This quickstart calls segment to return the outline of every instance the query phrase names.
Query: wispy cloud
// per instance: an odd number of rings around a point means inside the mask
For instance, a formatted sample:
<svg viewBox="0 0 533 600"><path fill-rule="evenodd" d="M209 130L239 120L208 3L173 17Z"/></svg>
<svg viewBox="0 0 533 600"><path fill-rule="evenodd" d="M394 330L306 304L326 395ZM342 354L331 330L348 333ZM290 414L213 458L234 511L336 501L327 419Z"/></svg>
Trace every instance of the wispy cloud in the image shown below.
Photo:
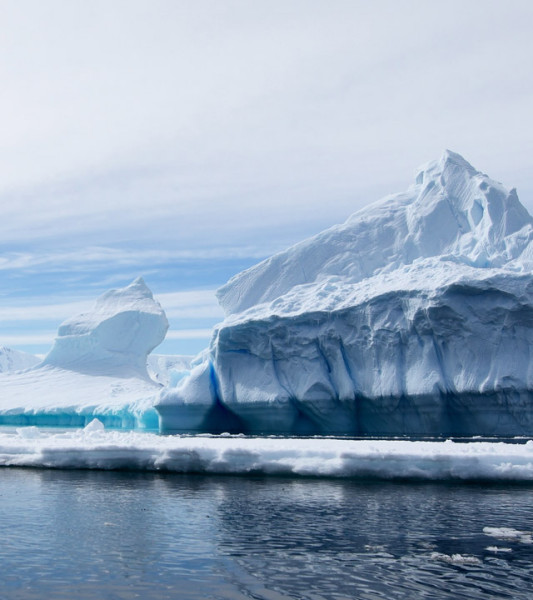
<svg viewBox="0 0 533 600"><path fill-rule="evenodd" d="M190 290L182 292L163 293L156 296L169 318L194 319L210 319L223 318L223 312L218 304L215 294L215 290ZM84 300L75 302L47 304L0 306L0 322L21 321L36 321L64 319L91 310L95 300Z"/></svg>
<svg viewBox="0 0 533 600"><path fill-rule="evenodd" d="M46 333L11 334L4 335L0 335L0 345L17 348L18 347L34 346L52 345L56 336L56 332L48 332Z"/></svg>
<svg viewBox="0 0 533 600"><path fill-rule="evenodd" d="M139 268L143 265L156 265L166 264L178 261L193 261L215 259L219 260L244 257L260 259L264 257L264 248L260 249L249 246L239 247L218 247L206 248L198 250L142 249L129 248L125 249L108 247L90 247L74 251L56 252L8 252L0 255L0 270L26 270L44 267L50 270L69 270L75 267L101 269L103 265L113 264L115 268L126 267L134 267Z"/></svg>

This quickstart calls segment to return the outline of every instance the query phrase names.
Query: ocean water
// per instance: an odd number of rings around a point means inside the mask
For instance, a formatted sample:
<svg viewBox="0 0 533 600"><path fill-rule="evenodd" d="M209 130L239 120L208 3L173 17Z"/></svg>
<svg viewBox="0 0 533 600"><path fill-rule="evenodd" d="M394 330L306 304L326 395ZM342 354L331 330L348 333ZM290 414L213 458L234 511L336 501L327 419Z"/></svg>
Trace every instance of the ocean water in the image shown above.
<svg viewBox="0 0 533 600"><path fill-rule="evenodd" d="M371 482L342 480L259 477L226 477L91 471L72 471L0 468L0 599L210 599L373 599L531 599L533 595L533 486L483 484Z"/></svg>

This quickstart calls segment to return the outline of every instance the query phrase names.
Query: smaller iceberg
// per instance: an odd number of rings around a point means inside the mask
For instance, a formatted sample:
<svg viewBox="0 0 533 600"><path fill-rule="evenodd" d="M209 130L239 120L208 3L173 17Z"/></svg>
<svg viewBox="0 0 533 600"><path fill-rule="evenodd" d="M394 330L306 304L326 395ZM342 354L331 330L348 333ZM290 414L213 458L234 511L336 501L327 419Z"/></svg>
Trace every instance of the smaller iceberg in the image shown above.
<svg viewBox="0 0 533 600"><path fill-rule="evenodd" d="M148 354L163 341L168 329L168 323L164 311L140 276L125 288L110 290L98 298L92 311L72 317L61 324L53 347L42 364L95 375L110 375L120 377L137 376L148 380L147 363Z"/></svg>
<svg viewBox="0 0 533 600"><path fill-rule="evenodd" d="M142 279L138 278L126 287L109 291L98 298L92 311L67 319L59 328L57 337L51 350L42 362L23 372L13 373L0 373L0 424L9 425L66 426L85 426L97 417L106 427L157 430L158 418L153 406L162 385L151 379L147 369L147 356L163 340L169 326L164 311Z"/></svg>

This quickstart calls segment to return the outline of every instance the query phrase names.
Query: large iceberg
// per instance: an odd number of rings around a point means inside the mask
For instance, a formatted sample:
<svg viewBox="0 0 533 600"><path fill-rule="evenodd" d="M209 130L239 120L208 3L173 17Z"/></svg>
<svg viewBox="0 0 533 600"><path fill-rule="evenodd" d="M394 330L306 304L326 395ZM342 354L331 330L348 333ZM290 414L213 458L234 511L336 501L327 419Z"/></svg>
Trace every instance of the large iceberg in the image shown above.
<svg viewBox="0 0 533 600"><path fill-rule="evenodd" d="M385 198L353 214L344 224L333 227L233 277L217 294L227 317L215 330L209 348L177 387L164 390L157 404L162 431L241 431L247 433L381 435L533 435L533 243L533 221L515 193L480 172L455 153L447 151L437 160L421 168L408 191Z"/></svg>
<svg viewBox="0 0 533 600"><path fill-rule="evenodd" d="M57 337L51 350L42 362L23 372L0 374L0 424L63 426L83 426L96 416L107 426L123 428L158 429L158 416L152 406L162 386L150 378L147 369L147 355L164 339L168 326L165 313L142 279L138 278L127 287L110 291L99 297L92 311L68 319L59 328Z"/></svg>

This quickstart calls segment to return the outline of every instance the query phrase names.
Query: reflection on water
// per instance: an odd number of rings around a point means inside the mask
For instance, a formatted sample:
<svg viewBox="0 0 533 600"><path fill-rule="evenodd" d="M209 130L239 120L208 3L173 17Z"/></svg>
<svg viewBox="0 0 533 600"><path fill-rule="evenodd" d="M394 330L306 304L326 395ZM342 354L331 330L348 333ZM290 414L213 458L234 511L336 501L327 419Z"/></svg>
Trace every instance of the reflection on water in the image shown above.
<svg viewBox="0 0 533 600"><path fill-rule="evenodd" d="M223 478L152 474L2 469L0 473L0 599L65 598L89 598L118 599L143 598L296 599L495 598L530 599L533 588L531 533L533 529L533 487L520 487L364 482L262 478ZM514 529L523 535L499 532L488 534L484 527Z"/></svg>

